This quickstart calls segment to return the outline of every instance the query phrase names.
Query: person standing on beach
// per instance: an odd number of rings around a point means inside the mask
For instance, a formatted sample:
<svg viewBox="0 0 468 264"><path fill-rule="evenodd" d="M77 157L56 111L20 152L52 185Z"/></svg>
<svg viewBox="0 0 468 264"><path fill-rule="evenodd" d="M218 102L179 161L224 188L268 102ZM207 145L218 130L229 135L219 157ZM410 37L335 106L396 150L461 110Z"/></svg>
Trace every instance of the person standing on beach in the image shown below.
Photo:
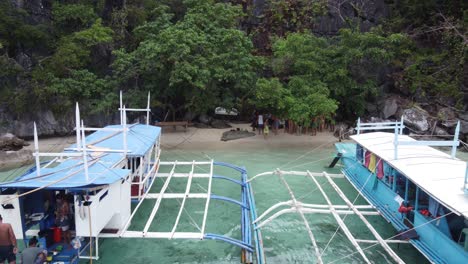
<svg viewBox="0 0 468 264"><path fill-rule="evenodd" d="M10 264L15 264L16 262L17 244L16 237L13 231L12 226L8 223L3 223L3 219L1 215L0 216L0 263L4 263L6 259Z"/></svg>
<svg viewBox="0 0 468 264"><path fill-rule="evenodd" d="M267 139L268 138L269 130L269 124L268 120L269 119L265 120L264 129L263 131L264 139Z"/></svg>
<svg viewBox="0 0 468 264"><path fill-rule="evenodd" d="M272 121L273 121L272 125L273 131L275 135L278 135L279 124L279 120L276 116L272 116Z"/></svg>
<svg viewBox="0 0 468 264"><path fill-rule="evenodd" d="M264 115L260 114L259 113L257 121L258 127L258 134L263 134L264 123L263 116Z"/></svg>

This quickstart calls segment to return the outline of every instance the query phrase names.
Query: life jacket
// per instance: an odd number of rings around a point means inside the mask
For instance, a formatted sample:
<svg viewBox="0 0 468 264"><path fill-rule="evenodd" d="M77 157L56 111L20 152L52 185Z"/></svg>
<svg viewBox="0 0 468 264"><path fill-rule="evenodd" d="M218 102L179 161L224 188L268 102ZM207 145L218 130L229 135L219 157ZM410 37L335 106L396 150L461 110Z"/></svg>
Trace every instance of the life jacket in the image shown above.
<svg viewBox="0 0 468 264"><path fill-rule="evenodd" d="M398 211L398 212L403 213L408 213L413 210L413 207L411 206L407 206L409 207L404 206L403 203L402 203L399 208Z"/></svg>
<svg viewBox="0 0 468 264"><path fill-rule="evenodd" d="M430 216L430 212L426 209L422 209L424 210L420 210L420 213L425 216Z"/></svg>

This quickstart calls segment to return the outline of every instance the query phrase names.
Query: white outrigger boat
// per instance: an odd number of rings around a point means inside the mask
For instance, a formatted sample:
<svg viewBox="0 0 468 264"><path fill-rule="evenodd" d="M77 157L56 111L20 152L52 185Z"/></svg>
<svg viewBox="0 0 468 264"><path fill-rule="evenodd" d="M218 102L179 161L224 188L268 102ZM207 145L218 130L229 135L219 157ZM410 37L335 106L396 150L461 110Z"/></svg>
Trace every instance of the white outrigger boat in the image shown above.
<svg viewBox="0 0 468 264"><path fill-rule="evenodd" d="M404 127L403 120L397 122L374 123L362 123L358 121L357 134L350 137L357 143L335 143L338 154L329 166L333 167L340 159L343 164L342 174L318 173L307 171L285 171L280 169L255 175L250 181L265 176L278 176L290 194L291 199L271 206L253 221L255 229L262 228L278 217L290 213L298 213L303 221L318 263L324 263L323 257L329 244L340 228L355 249L354 253L343 256L334 256L331 263L340 263L351 256L358 255L363 263L378 263L366 254L367 250L376 246L380 246L395 263L405 263L389 243L410 243L432 263L468 263L468 176L467 163L454 157L458 143L459 123L453 141L417 141L401 133ZM339 227L324 248L319 248L316 237L304 214L332 214ZM300 201L286 181L285 176L309 178L324 199L325 204L310 204ZM356 238L344 222L344 218L350 214L357 215L375 238L374 240ZM380 215L397 229L396 235L384 239L365 217L370 215ZM355 205L344 193L336 183L334 179L345 177L367 201L369 205ZM345 204L336 205L332 203L330 198L317 178L325 178ZM451 156L429 146L452 146ZM395 133L374 132L362 134L362 131L392 129Z"/></svg>
<svg viewBox="0 0 468 264"><path fill-rule="evenodd" d="M397 122L375 123L362 123L358 119L357 128L357 135L350 136L356 143L339 143L335 144L338 154L336 159L340 158L344 166L342 172L366 200L375 207L380 214L397 229L400 234L394 237L401 239L406 239L432 263L468 263L468 176L467 163L456 158L456 149L459 144L458 137L460 123L458 124L452 141L418 141L408 136L402 135L403 127L403 120ZM430 146L444 146L452 148L450 155L435 149ZM378 132L362 133L362 131L392 129L394 133Z"/></svg>
<svg viewBox="0 0 468 264"><path fill-rule="evenodd" d="M34 139L36 166L26 173L13 181L0 183L0 212L5 222L11 223L18 239L24 239L25 243L33 236L39 236L40 246L46 248L55 254L50 256L52 263L78 263L79 259L99 259L98 238L142 238L191 239L199 240L212 239L226 242L241 248L241 259L243 263L252 263L255 254L262 256L259 235L259 231L252 230L251 218L255 218L255 205L245 169L232 165L211 160L207 161L180 161L168 162L160 161L160 140L161 128L150 125L150 99L148 94L148 106L143 109L126 108L122 103L122 92L120 98L120 124L97 128L85 127L76 104L76 143L59 153L44 153L39 151L37 132L34 124ZM207 219L210 200L220 200L238 205L241 209L241 234L239 239L207 232ZM179 221L185 209L185 204L188 199L206 199L199 232L187 232L178 230ZM163 199L180 199L181 201L172 229L162 232L152 231L158 224L155 220ZM62 242L60 228L55 227L57 206L56 199L59 196L70 204L71 211L69 215L71 232L74 239L73 248ZM240 200L213 194L211 188L213 179L230 181L240 188ZM130 225L142 202L152 200L153 208L142 230L132 230ZM167 192L171 178L187 178L186 190L182 193L171 193ZM127 124L126 114L130 111L146 112L146 124ZM205 193L191 193L191 183L194 178L206 179L208 188ZM241 180L214 174L214 168L219 166L231 168L240 175ZM157 191L152 188L156 178L165 179L164 185ZM206 173L196 173L195 167L205 167ZM170 168L169 173L163 173L159 170L164 166ZM48 157L53 159L40 163L40 157ZM132 211L132 201L137 203ZM93 132L87 136L84 132Z"/></svg>

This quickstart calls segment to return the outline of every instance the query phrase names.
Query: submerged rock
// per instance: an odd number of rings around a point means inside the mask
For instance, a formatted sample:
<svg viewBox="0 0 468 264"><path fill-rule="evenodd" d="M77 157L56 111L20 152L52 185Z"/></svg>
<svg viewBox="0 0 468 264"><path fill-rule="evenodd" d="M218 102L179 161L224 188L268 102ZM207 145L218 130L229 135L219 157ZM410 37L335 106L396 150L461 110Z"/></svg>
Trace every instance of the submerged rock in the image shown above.
<svg viewBox="0 0 468 264"><path fill-rule="evenodd" d="M256 134L252 132L250 132L246 130L232 130L224 132L221 138L222 141L227 141L232 140L249 137L255 136Z"/></svg>

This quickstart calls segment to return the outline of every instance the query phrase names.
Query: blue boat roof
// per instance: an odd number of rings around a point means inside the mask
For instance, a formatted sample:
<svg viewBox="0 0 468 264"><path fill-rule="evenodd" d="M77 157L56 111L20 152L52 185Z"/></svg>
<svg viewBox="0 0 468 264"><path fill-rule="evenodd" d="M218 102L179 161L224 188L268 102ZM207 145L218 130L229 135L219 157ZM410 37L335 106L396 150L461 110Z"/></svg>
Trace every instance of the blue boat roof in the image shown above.
<svg viewBox="0 0 468 264"><path fill-rule="evenodd" d="M107 162L102 158L97 157L95 158L88 158L88 182L86 178L83 162L81 158L68 159L57 166L52 168L41 168L41 177L37 177L36 171L31 172L18 178L14 182L4 183L0 184L0 187L5 188L10 187L24 189L30 189L42 187L51 184L45 189L63 189L85 187L90 187L110 184L126 177L130 174L130 170L113 168L109 167ZM106 154L109 156L121 156L121 154Z"/></svg>
<svg viewBox="0 0 468 264"><path fill-rule="evenodd" d="M128 151L127 156L132 157L142 157L149 151L154 143L155 143L161 132L161 128L154 126L138 124L126 126L130 129L127 134L127 146ZM93 145L94 147L107 148L117 150L123 150L124 146L123 133L121 132L100 130L91 134L86 137L86 145ZM121 129L123 125L112 125L104 127L109 128ZM76 145L72 145L71 148L76 148ZM93 142L99 142L94 144Z"/></svg>
<svg viewBox="0 0 468 264"><path fill-rule="evenodd" d="M131 171L126 169L114 168L114 166L121 162L125 157L124 153L120 152L88 152L88 180L86 180L83 158L79 157L68 158L54 167L48 168L40 168L41 175L39 178L35 170L19 177L13 182L0 183L0 187L4 188L9 187L13 188L30 189L42 187L48 185L47 189L65 189L89 187L111 184L129 175ZM148 152L158 139L161 131L160 127L136 124L128 126L129 130L127 134L127 146L128 151L127 156L132 157L142 157ZM114 150L123 150L123 133L116 131L107 131L101 130L91 134L86 137L86 143L88 147L100 148ZM122 125L112 125L105 128L122 128ZM67 153L76 153L76 151L70 150L66 150ZM73 144L68 149L76 148L76 144Z"/></svg>

